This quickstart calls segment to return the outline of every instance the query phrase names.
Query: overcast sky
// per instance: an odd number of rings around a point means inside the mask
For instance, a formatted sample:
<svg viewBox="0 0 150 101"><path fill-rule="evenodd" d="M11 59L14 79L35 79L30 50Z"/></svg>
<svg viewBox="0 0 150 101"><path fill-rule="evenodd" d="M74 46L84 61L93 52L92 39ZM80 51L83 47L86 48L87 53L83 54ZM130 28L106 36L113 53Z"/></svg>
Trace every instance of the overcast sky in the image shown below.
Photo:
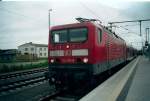
<svg viewBox="0 0 150 101"><path fill-rule="evenodd" d="M35 2L34 0L32 1L21 2L17 1L16 2L12 1L4 1L0 2L0 49L4 49L17 48L17 46L27 42L42 43L47 44L48 42L48 10L52 8L51 15L51 26L56 25L71 23L78 22L74 19L77 17L92 18L100 19L103 23L103 25L107 25L108 22L113 21L135 20L140 19L150 19L150 2L120 2L112 0L107 0L103 1L99 0L61 0L61 2L57 0L50 0L49 2L45 1L39 1ZM143 37L139 37L139 23L131 23L117 24L118 28L114 29L117 33L117 34L123 38L128 42L126 43L137 42L143 42L140 40L144 40L145 29L146 27L150 27L150 21L146 22L142 22L142 31ZM131 43L136 47L141 47L141 43ZM128 30L125 29L130 29Z"/></svg>

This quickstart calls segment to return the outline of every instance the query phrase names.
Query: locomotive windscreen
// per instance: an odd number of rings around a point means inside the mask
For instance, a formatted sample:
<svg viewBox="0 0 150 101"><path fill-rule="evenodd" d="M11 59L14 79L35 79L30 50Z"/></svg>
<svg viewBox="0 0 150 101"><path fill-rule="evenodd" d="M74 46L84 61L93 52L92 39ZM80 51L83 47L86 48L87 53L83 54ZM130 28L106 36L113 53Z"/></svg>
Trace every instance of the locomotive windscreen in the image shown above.
<svg viewBox="0 0 150 101"><path fill-rule="evenodd" d="M58 30L52 31L51 36L53 44L54 43L59 43L74 42L83 42L87 40L87 35L88 37L87 33L87 31L88 33L87 28L72 28L74 29L70 29Z"/></svg>

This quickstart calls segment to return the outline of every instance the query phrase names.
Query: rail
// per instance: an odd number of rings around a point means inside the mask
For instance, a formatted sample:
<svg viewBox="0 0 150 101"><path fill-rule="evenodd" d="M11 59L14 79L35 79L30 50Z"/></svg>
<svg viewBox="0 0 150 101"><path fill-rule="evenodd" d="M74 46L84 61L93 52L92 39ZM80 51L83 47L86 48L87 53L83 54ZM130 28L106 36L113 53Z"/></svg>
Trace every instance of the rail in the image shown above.
<svg viewBox="0 0 150 101"><path fill-rule="evenodd" d="M20 88L24 86L32 85L36 83L41 82L45 80L44 73L49 69L45 68L39 68L41 69L36 69L25 71L18 72L2 75L1 74L0 83L0 95L4 94L10 91L10 90L14 90L15 92L16 88Z"/></svg>
<svg viewBox="0 0 150 101"><path fill-rule="evenodd" d="M49 69L47 68L40 68L36 69L26 70L14 72L2 74L0 74L0 80L3 79L5 79L19 76L31 74L40 72L45 71L47 71Z"/></svg>

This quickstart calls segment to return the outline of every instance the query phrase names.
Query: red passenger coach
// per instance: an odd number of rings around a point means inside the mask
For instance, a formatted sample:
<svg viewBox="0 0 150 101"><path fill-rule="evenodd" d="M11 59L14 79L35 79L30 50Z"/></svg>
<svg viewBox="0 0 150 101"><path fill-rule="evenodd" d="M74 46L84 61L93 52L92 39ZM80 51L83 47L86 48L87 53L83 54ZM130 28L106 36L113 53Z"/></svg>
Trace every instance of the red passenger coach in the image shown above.
<svg viewBox="0 0 150 101"><path fill-rule="evenodd" d="M119 37L114 33L113 33L105 27L99 24L96 24L90 21L86 21L84 22L71 24L55 26L51 28L49 36L49 46L48 44L49 55L48 60L49 58L49 79L50 83L52 83L56 85L56 87L71 87L74 85L79 85L83 83L88 85L93 83L93 79L97 76L98 76L102 73L108 71L112 68L119 64L120 64L126 61L126 44L124 40Z"/></svg>

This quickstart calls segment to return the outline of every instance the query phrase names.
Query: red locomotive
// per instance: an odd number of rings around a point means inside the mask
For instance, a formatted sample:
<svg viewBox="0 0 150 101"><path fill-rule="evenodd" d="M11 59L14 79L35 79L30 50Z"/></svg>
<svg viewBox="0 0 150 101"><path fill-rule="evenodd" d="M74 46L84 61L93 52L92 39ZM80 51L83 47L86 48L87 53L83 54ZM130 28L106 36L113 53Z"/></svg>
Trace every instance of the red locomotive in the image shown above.
<svg viewBox="0 0 150 101"><path fill-rule="evenodd" d="M89 20L83 21L84 19L80 18L81 22L82 23L77 23L64 25L56 26L52 27L49 34L49 46L48 44L49 56L48 58L49 62L49 82L55 84L57 88L58 87L66 87L79 86L77 85L85 83L83 84L93 83L95 77L99 76L102 72L107 72L117 65L122 63L126 61L131 55L127 55L127 47L125 41L114 33L109 30L108 29L108 28L103 26L99 24L94 23Z"/></svg>

